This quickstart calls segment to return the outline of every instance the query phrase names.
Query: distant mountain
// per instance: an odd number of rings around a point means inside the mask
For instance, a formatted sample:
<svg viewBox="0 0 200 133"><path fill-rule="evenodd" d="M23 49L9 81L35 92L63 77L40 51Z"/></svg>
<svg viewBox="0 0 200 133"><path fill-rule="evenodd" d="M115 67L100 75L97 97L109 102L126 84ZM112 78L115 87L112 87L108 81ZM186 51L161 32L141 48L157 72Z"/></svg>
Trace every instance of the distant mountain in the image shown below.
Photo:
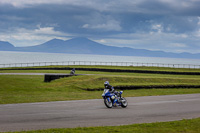
<svg viewBox="0 0 200 133"><path fill-rule="evenodd" d="M11 51L15 49L15 47L11 44L9 42L1 41L0 42L0 51Z"/></svg>
<svg viewBox="0 0 200 133"><path fill-rule="evenodd" d="M4 43L4 44L2 48L0 46L0 51L5 51L12 50L16 51L33 52L41 52L56 53L60 53L79 54L88 54L107 55L111 55L130 56L136 56L155 57L160 57L179 58L193 58L200 59L200 54L182 53L175 53L159 51L153 51L142 49L136 49L125 47L121 47L107 46L88 39L89 38L77 37L79 38L74 38L69 40L63 41L65 40L55 39L51 40L40 45L25 47L15 47L11 44L7 42L8 43ZM5 48L7 49L3 48L4 47L7 47Z"/></svg>
<svg viewBox="0 0 200 133"><path fill-rule="evenodd" d="M104 47L108 47L107 46L100 44L96 42L90 40L86 38L78 37L79 38L75 38L65 41L57 39L54 39L44 43L40 45L28 47L18 47L17 50L20 51L38 52L43 52L58 53L62 53L79 54L95 54L99 49L97 48L101 48L104 49ZM100 54L100 52L96 53L99 54Z"/></svg>

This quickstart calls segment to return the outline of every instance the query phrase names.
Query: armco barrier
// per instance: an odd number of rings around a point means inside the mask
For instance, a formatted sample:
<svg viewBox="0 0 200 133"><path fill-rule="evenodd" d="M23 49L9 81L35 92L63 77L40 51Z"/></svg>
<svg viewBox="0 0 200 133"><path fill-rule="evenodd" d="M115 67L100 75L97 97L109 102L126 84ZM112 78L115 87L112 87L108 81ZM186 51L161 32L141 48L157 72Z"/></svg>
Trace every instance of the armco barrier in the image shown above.
<svg viewBox="0 0 200 133"><path fill-rule="evenodd" d="M86 74L76 74L72 75L68 74L45 74L44 77L44 82L52 82L50 81L55 80L61 78L75 76L84 75Z"/></svg>
<svg viewBox="0 0 200 133"><path fill-rule="evenodd" d="M89 71L94 71L109 72L122 72L137 73L144 73L159 74L168 74L183 75L200 75L200 72L181 72L165 71L157 71L141 70L131 70L115 69L108 69L92 68L76 68L76 70ZM71 67L70 69L72 69Z"/></svg>
<svg viewBox="0 0 200 133"><path fill-rule="evenodd" d="M44 82L51 82L53 80L65 77L69 77L74 75L64 74L45 74L44 78ZM75 76L76 76L76 75L75 74Z"/></svg>

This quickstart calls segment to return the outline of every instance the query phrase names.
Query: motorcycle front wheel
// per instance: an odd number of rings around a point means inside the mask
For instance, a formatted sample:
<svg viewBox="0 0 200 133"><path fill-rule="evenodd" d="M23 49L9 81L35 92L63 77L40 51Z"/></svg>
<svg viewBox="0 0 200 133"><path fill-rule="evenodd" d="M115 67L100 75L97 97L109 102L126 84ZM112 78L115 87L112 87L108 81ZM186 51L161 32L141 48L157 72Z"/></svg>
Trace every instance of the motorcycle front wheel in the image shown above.
<svg viewBox="0 0 200 133"><path fill-rule="evenodd" d="M128 105L128 103L126 99L122 97L121 98L121 107L126 108Z"/></svg>
<svg viewBox="0 0 200 133"><path fill-rule="evenodd" d="M112 108L112 102L110 98L106 98L105 97L104 102L107 108ZM108 99L109 99L109 100L108 101Z"/></svg>

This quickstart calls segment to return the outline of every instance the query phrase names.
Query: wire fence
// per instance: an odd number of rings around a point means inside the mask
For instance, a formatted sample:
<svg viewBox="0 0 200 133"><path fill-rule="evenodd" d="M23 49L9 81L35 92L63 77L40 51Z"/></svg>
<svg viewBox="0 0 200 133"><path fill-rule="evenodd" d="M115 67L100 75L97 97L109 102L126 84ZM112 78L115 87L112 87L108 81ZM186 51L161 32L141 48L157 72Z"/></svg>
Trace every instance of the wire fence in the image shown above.
<svg viewBox="0 0 200 133"><path fill-rule="evenodd" d="M190 64L174 64L156 63L149 63L131 62L107 62L89 61L64 61L60 62L41 62L23 63L16 63L4 64L0 64L0 68L4 68L19 67L27 67L44 66L61 66L78 65L94 65L92 66L96 65L113 66L139 66L156 67L163 67L180 68L190 68L199 69L200 67L200 65Z"/></svg>

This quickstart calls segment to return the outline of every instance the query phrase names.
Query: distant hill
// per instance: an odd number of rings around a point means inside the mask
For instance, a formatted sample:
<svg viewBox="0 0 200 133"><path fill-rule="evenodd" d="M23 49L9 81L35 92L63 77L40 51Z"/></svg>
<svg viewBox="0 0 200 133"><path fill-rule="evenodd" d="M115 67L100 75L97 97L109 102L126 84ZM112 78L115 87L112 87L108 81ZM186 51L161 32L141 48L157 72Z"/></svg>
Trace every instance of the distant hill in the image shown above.
<svg viewBox="0 0 200 133"><path fill-rule="evenodd" d="M0 46L0 51L7 51L12 50L16 51L33 52L41 52L56 53L60 53L79 54L87 54L106 55L111 55L130 56L136 56L155 57L160 57L179 58L193 58L200 59L200 54L182 53L175 53L159 51L153 51L142 49L136 49L125 47L121 47L107 46L88 39L89 38L77 37L79 38L74 38L66 41L58 39L54 39L39 45L26 47L15 47L11 44L7 42L8 43L4 43L4 45Z"/></svg>
<svg viewBox="0 0 200 133"><path fill-rule="evenodd" d="M3 41L0 41L0 51L10 51L15 50L15 48L11 43Z"/></svg>

